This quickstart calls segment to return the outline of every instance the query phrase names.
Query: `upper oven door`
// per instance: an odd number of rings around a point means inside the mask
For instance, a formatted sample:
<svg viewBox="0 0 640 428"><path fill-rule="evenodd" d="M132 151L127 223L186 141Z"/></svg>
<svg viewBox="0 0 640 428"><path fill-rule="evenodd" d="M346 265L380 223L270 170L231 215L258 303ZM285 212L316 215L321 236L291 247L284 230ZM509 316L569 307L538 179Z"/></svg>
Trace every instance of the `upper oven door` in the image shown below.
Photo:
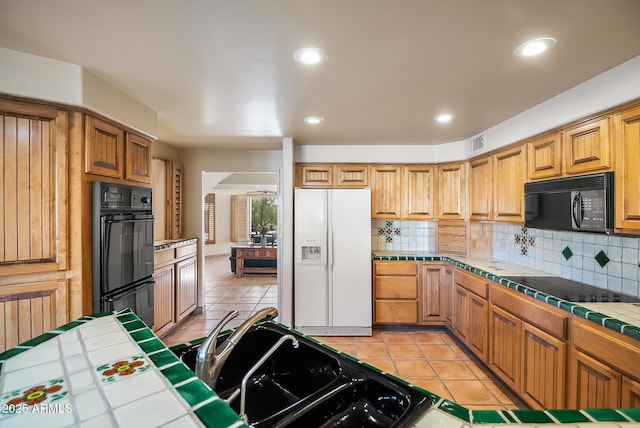
<svg viewBox="0 0 640 428"><path fill-rule="evenodd" d="M152 276L153 272L153 254L154 250L153 237L153 216L149 214L121 214L117 215L101 215L101 292L105 294Z"/></svg>

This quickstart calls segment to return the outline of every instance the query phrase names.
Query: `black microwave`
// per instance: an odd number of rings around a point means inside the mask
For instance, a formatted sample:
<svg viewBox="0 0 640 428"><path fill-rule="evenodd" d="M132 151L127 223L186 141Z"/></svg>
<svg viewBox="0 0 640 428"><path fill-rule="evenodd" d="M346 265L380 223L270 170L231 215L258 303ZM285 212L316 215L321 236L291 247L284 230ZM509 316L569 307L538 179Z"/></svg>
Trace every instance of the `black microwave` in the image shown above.
<svg viewBox="0 0 640 428"><path fill-rule="evenodd" d="M549 230L570 231L578 231L613 234L614 211L613 172L607 172L598 174L563 178L525 183L524 187L525 227Z"/></svg>

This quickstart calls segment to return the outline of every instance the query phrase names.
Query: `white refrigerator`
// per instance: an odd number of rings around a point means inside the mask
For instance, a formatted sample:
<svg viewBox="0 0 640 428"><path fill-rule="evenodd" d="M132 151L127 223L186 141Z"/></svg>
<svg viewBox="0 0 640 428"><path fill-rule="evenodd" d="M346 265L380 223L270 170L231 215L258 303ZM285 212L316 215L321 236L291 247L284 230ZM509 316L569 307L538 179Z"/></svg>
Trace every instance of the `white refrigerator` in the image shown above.
<svg viewBox="0 0 640 428"><path fill-rule="evenodd" d="M294 327L304 333L314 335L345 335L370 336L372 329L371 237L371 198L370 189L306 189L295 188L294 193Z"/></svg>

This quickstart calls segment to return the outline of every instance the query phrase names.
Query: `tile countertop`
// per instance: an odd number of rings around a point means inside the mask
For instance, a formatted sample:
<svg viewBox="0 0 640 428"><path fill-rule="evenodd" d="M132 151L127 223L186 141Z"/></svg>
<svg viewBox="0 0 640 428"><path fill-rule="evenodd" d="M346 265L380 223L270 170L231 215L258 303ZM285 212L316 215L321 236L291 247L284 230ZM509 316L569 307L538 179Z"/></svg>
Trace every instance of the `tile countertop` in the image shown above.
<svg viewBox="0 0 640 428"><path fill-rule="evenodd" d="M179 247L192 244L197 242L199 238L184 238L180 239L176 239L166 240L154 241L154 250L157 251L166 249Z"/></svg>
<svg viewBox="0 0 640 428"><path fill-rule="evenodd" d="M468 258L460 256L421 252L373 251L372 260L405 260L444 261L498 283L583 318L600 324L607 328L640 341L640 304L628 303L576 303L567 301L504 278L512 276L553 276L548 273L500 261L474 258Z"/></svg>
<svg viewBox="0 0 640 428"><path fill-rule="evenodd" d="M62 427L229 427L246 426L232 409L214 393L166 347L136 315L127 309L118 313L108 313L84 317L39 336L0 354L0 388L1 394L0 424L3 428L32 426L53 428Z"/></svg>

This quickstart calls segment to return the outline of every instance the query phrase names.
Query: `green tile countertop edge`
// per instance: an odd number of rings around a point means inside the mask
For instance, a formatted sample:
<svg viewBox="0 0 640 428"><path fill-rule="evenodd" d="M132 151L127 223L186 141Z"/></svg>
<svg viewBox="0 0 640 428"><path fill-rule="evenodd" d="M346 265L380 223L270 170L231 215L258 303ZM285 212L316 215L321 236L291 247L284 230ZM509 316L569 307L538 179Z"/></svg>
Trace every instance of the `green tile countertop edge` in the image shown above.
<svg viewBox="0 0 640 428"><path fill-rule="evenodd" d="M372 253L372 260L405 261L439 261L451 263L455 266L463 269L483 277L548 304L580 317L599 324L618 333L640 340L640 327L628 324L612 317L583 307L576 303L567 301L552 295L547 294L513 281L508 280L499 276L456 260L450 256L418 255L376 255Z"/></svg>
<svg viewBox="0 0 640 428"><path fill-rule="evenodd" d="M167 242L161 241L160 240L161 244L154 245L154 251L164 250L167 249L180 247L192 244L197 242L199 238L184 238L186 239L171 240L167 240L171 242Z"/></svg>
<svg viewBox="0 0 640 428"><path fill-rule="evenodd" d="M112 315L128 333L131 338L165 378L176 390L204 426L209 428L248 427L226 402L222 400L183 363L153 332L132 310L128 308L120 311L106 312L83 317L24 342L11 349L0 353L0 374L4 361L39 345L89 321L99 318Z"/></svg>

